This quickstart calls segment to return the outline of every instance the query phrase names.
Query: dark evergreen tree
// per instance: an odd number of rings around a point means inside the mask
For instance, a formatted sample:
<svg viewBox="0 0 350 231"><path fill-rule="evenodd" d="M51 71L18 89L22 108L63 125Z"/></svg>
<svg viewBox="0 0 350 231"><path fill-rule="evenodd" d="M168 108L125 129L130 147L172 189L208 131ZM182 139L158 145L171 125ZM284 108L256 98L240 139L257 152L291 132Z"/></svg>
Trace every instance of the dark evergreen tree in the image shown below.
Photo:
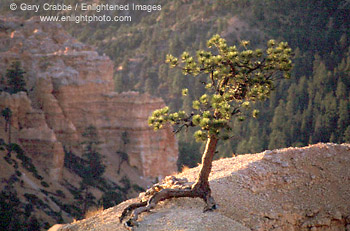
<svg viewBox="0 0 350 231"><path fill-rule="evenodd" d="M21 68L21 64L20 61L14 61L11 65L9 69L7 69L6 76L8 88L8 91L12 94L14 94L21 91L26 91L26 85L24 77L24 75L26 72Z"/></svg>
<svg viewBox="0 0 350 231"><path fill-rule="evenodd" d="M340 137L339 137L337 142L344 142L345 136L345 131L348 125L349 127L350 123L350 104L349 100L342 100L344 99L340 100L338 109L339 117L338 121L337 122L337 129Z"/></svg>
<svg viewBox="0 0 350 231"><path fill-rule="evenodd" d="M5 132L8 132L8 148L7 146L8 152L8 157L10 157L12 149L11 140L11 124L12 112L10 108L6 108L2 110L1 113L5 120Z"/></svg>
<svg viewBox="0 0 350 231"><path fill-rule="evenodd" d="M94 185L94 181L101 179L100 178L103 174L105 170L105 166L103 163L102 156L98 151L98 144L100 144L100 142L98 136L96 127L89 125L91 126L87 127L82 135L86 140L83 143L84 147L84 151L83 156L86 161L86 169L85 176L84 178L87 184L92 186Z"/></svg>
<svg viewBox="0 0 350 231"><path fill-rule="evenodd" d="M11 143L11 121L12 113L11 109L6 107L6 108L1 111L1 113L4 118L6 123L5 124L5 132L7 132L7 130L9 134L8 139L8 143Z"/></svg>
<svg viewBox="0 0 350 231"><path fill-rule="evenodd" d="M344 141L348 143L350 143L350 125L349 125L344 132Z"/></svg>
<svg viewBox="0 0 350 231"><path fill-rule="evenodd" d="M126 152L126 147L129 142L130 142L127 131L123 131L121 137L122 144L121 145L121 149L116 152L116 153L119 157L119 163L117 171L118 175L119 174L121 169L121 165L125 162L125 163L129 164L129 157L127 153Z"/></svg>
<svg viewBox="0 0 350 231"><path fill-rule="evenodd" d="M82 210L83 214L86 213L88 206L94 204L94 197L89 191L89 186L96 186L100 180L105 171L105 165L103 164L102 155L98 151L98 144L100 143L96 127L89 125L85 130L82 135L85 140L83 143L84 147L83 157L85 161L83 162L84 166L84 172L81 184L81 189L84 193L83 204L83 208Z"/></svg>
<svg viewBox="0 0 350 231"><path fill-rule="evenodd" d="M271 149L279 148L287 146L286 145L286 143L287 137L285 133L285 124L287 120L285 113L286 113L285 104L281 99L279 105L275 110L274 115L271 125L270 124L271 129L271 133L269 139L269 143L268 148Z"/></svg>

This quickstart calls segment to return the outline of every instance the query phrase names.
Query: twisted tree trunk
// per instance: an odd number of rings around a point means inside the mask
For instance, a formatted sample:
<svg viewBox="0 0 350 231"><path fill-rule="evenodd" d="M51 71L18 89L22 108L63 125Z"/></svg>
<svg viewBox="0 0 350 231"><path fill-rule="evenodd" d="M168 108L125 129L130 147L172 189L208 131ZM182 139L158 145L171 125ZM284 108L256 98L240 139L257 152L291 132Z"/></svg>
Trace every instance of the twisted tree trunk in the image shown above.
<svg viewBox="0 0 350 231"><path fill-rule="evenodd" d="M191 187L175 188L164 188L159 191L154 193L147 201L141 201L137 203L130 204L129 206L125 208L120 217L120 221L121 223L126 216L131 215L131 218L124 224L128 227L132 227L137 225L137 219L140 213L149 211L155 207L158 202L168 199L173 198L185 197L196 198L196 197L201 198L205 201L206 205L204 211L216 209L216 205L215 201L211 195L211 190L209 184L209 175L211 171L213 158L214 157L218 140L213 134L208 138L205 150L202 157L202 162L200 170L198 177L196 181ZM174 181L173 185L178 184ZM160 187L156 185L153 188Z"/></svg>
<svg viewBox="0 0 350 231"><path fill-rule="evenodd" d="M211 171L213 158L215 154L218 139L213 135L208 138L208 139L205 150L202 157L202 162L200 170L198 177L196 181L192 187L192 190L199 194L199 198L200 197L205 201L207 205L205 209L206 210L208 210L215 209L216 205L214 200L211 196L211 190L209 184L209 176Z"/></svg>

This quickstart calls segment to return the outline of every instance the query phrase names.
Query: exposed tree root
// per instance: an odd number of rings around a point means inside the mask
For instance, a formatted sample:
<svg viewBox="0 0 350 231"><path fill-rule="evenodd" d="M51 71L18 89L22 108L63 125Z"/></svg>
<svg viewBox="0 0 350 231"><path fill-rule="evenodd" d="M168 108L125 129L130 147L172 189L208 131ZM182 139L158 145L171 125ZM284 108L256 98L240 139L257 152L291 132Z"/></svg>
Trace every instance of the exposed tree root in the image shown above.
<svg viewBox="0 0 350 231"><path fill-rule="evenodd" d="M147 205L147 201L142 201L144 202L140 201L142 202L136 203L131 204L123 210L122 214L119 219L120 219L120 222L122 222L124 218L125 217L129 215L132 211L140 207L145 206Z"/></svg>
<svg viewBox="0 0 350 231"><path fill-rule="evenodd" d="M156 206L158 202L168 199L173 198L187 197L196 198L201 198L207 203L203 212L211 210L216 209L216 205L215 201L211 195L211 191L208 183L198 183L193 184L188 182L187 179L180 179L173 176L165 178L163 182L155 185L144 193L141 193L139 197L141 202L134 203L125 208L120 217L120 222L122 222L127 215L131 217L124 223L127 228L132 229L132 227L137 226L137 220L139 215L144 212L148 212Z"/></svg>

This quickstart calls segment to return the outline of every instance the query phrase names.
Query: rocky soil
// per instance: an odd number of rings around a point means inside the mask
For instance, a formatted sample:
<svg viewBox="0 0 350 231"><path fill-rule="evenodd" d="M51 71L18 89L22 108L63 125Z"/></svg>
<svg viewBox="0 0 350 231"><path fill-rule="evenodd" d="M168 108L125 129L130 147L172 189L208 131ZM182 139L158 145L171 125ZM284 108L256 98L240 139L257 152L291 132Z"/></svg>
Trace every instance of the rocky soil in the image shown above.
<svg viewBox="0 0 350 231"><path fill-rule="evenodd" d="M198 199L174 199L162 202L152 211L141 216L140 225L134 229L140 231L167 230L211 230L220 231L235 230L239 231L256 230L277 230L281 231L306 230L318 231L329 230L335 230L350 231L350 144L345 144L321 143L301 148L291 148L276 150L268 150L261 153L244 155L215 161L210 179L213 194L220 208L212 212L202 213L204 203ZM122 203L115 207L103 211L87 219L70 224L54 226L51 230L63 230L67 231L84 230L88 231L97 230L125 230L118 220L122 210L136 198ZM185 177L193 182L200 168L196 167L177 175L177 177Z"/></svg>

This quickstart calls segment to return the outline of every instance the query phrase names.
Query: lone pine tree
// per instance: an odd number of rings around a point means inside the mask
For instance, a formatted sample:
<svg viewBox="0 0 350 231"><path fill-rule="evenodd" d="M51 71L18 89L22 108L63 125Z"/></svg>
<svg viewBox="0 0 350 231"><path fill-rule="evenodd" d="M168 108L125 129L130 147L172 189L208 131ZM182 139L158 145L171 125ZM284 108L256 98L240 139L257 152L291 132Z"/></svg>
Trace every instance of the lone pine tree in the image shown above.
<svg viewBox="0 0 350 231"><path fill-rule="evenodd" d="M249 41L242 41L239 47L227 45L226 40L215 34L207 43L209 51L199 50L196 58L185 52L178 58L168 54L166 61L173 68L177 67L182 69L184 75L191 75L198 78L203 74L207 77L205 83L207 91L198 99L193 101L192 110L189 112L181 111L170 113L168 106L155 111L149 119L149 124L156 130L161 128L168 123L177 126L178 130L187 127L195 127L199 128L194 135L197 141L206 141L206 146L202 158L201 168L196 181L192 186L180 188L163 188L151 196L148 200L133 204L124 209L119 221L131 214L131 218L126 222L126 226L134 226L140 213L151 210L159 201L171 198L183 197L202 198L206 204L204 211L216 209L216 203L212 196L208 178L211 171L213 158L216 151L218 141L228 139L232 129L230 121L236 117L240 119L247 115L247 110L252 102L266 99L275 86L275 81L281 77L289 78L292 67L291 55L292 51L286 42L277 43L273 40L268 41L266 50L259 49L253 50L248 49ZM259 112L254 109L251 116L256 117ZM187 94L188 90L184 88L183 95Z"/></svg>
<svg viewBox="0 0 350 231"><path fill-rule="evenodd" d="M10 145L11 141L11 124L12 110L9 108L8 107L4 108L1 112L1 115L4 117L5 121L5 132L9 131L8 138L8 142Z"/></svg>
<svg viewBox="0 0 350 231"><path fill-rule="evenodd" d="M8 91L12 94L14 94L21 91L26 91L26 84L24 78L24 74L26 73L21 67L21 62L19 61L14 61L11 65L9 69L7 69L6 74L7 81L8 87Z"/></svg>
<svg viewBox="0 0 350 231"><path fill-rule="evenodd" d="M94 204L94 197L89 191L90 186L96 187L98 183L105 171L105 166L103 163L103 157L98 151L98 146L100 143L97 130L93 125L89 125L84 131L82 135L85 140L82 144L84 145L84 150L83 154L84 162L84 173L82 179L81 186L80 184L81 189L84 193L82 204L83 208L82 207L82 212L84 215L87 211L89 205Z"/></svg>

